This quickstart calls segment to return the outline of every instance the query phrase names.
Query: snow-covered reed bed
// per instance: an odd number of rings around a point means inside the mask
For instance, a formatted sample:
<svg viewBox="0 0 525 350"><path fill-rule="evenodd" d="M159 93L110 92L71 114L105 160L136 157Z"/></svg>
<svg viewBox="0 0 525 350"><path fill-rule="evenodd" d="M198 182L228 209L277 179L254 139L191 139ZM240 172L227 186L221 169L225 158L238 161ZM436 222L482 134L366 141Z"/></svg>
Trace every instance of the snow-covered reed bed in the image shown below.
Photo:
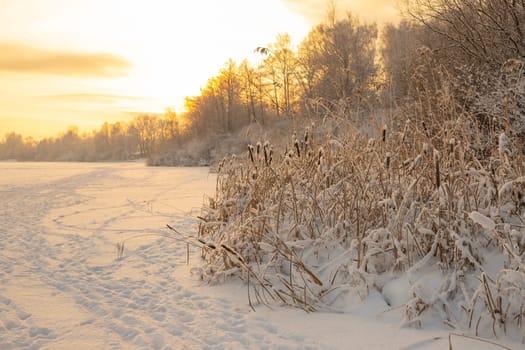
<svg viewBox="0 0 525 350"><path fill-rule="evenodd" d="M380 292L388 305L404 307L404 324L420 326L428 319L438 319L454 329L471 329L472 333L490 336L511 332L523 340L525 333L525 189L524 159L521 145L508 129L490 130L481 138L475 119L467 114L452 114L436 123L407 120L396 131L381 126L373 139L348 129L335 135L323 136L314 125L290 136L290 143L284 155L274 152L270 143L250 145L245 156L225 160L220 164L216 197L206 209L199 233L206 265L199 271L203 279L215 283L236 275L248 283L250 302L267 304L282 303L309 310L339 310L350 302L363 300L372 292ZM482 138L484 143L481 157L479 143ZM406 298L397 297L405 292Z"/></svg>

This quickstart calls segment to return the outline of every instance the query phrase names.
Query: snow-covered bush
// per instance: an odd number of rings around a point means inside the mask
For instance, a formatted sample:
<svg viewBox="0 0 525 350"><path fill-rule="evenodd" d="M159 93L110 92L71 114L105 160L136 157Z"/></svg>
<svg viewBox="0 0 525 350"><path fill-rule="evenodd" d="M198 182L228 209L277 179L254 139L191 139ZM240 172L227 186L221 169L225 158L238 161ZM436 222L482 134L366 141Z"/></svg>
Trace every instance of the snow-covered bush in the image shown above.
<svg viewBox="0 0 525 350"><path fill-rule="evenodd" d="M201 277L213 283L236 275L248 283L250 302L290 304L309 311L335 309L344 300L362 301L373 290L384 294L387 305L392 303L385 290L387 285L400 275L407 279L409 296L404 301L406 325L421 325L431 314L454 328L470 328L477 333L519 332L524 337L525 235L525 198L524 155L518 138L494 128L494 137L485 139L485 152L479 152L479 126L475 116L455 109L451 98L441 91L441 102L435 99L414 109L426 114L398 120L379 129L373 138L356 131L342 119L337 133L325 135L316 131L320 126L311 125L290 135L286 151L276 153L269 141L250 145L245 156L224 160L220 163L216 197L206 209L199 235L206 264L200 271Z"/></svg>
<svg viewBox="0 0 525 350"><path fill-rule="evenodd" d="M498 71L484 71L475 67L462 67L460 78L454 80L453 87L457 96L461 96L462 102L471 114L476 115L479 123L483 124L486 133L503 128L507 133L517 135L521 140L522 148L525 142L525 61L516 59L508 59Z"/></svg>

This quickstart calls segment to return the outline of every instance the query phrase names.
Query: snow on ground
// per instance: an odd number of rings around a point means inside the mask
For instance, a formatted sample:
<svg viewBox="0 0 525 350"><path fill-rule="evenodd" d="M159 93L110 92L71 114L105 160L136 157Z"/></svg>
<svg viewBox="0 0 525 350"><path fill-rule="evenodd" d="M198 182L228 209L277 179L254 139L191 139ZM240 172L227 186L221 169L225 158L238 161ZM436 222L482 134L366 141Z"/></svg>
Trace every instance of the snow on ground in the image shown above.
<svg viewBox="0 0 525 350"><path fill-rule="evenodd" d="M399 327L400 309L389 310L382 297L372 294L365 302L342 313L309 313L289 308L256 306L256 313L249 307L245 285L234 283L218 286L205 285L190 273L191 265L198 264L198 248L191 248L191 264L186 262L186 244L174 240L145 236L127 241L123 259L117 259L116 244L126 238L143 234L170 234L165 228L166 223L189 235L195 235L197 220L204 193L213 194L215 179L205 168L150 168L138 163L73 164L69 163L0 163L0 349L246 349L447 349L449 345L449 332L440 326L424 330ZM452 335L453 349L499 349L496 345ZM392 297L403 293L403 283L392 287ZM502 343L519 350L522 344Z"/></svg>

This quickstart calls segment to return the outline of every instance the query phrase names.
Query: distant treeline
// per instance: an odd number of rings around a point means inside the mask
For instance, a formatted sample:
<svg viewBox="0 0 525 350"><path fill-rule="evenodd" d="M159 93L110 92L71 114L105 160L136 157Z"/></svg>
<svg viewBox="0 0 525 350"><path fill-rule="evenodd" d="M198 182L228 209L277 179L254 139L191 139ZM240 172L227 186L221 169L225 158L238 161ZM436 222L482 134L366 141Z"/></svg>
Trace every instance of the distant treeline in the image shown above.
<svg viewBox="0 0 525 350"><path fill-rule="evenodd" d="M423 122L431 133L432 125L443 122L436 110L444 115L457 112L477 115L480 128L495 130L502 127L525 136L525 6L523 1L487 0L430 1L406 0L403 6L404 20L396 25L388 24L379 31L377 25L364 23L350 13L338 18L332 5L323 23L315 26L296 48L287 34L278 35L274 43L255 49L262 57L258 64L228 60L216 76L209 79L199 95L185 98L185 114L177 115L169 111L165 116L142 116L129 123L104 124L101 129L88 135L78 135L74 128L55 138L37 142L15 134L8 134L0 145L0 157L33 160L115 160L143 157L152 158L154 163L187 163L189 158L179 156L190 143L197 154L190 162L212 161L222 155L211 152L222 143L234 144L233 139L249 125L270 129L284 117L297 121L294 125L304 125L306 121L338 115L354 123L365 121L376 111L399 120L414 119ZM456 111L446 110L443 103L451 98L458 102Z"/></svg>
<svg viewBox="0 0 525 350"><path fill-rule="evenodd" d="M159 152L166 148L173 146L176 142L180 141L179 136L180 132L179 123L174 112L168 111L164 116L149 115L136 116L131 122L104 123L99 130L88 133L79 134L77 127L71 127L65 132L56 137L48 138L37 141L30 137L24 138L21 134L9 133L5 135L3 142L0 142L0 159L14 159L24 161L91 161L126 160L149 157L155 152Z"/></svg>

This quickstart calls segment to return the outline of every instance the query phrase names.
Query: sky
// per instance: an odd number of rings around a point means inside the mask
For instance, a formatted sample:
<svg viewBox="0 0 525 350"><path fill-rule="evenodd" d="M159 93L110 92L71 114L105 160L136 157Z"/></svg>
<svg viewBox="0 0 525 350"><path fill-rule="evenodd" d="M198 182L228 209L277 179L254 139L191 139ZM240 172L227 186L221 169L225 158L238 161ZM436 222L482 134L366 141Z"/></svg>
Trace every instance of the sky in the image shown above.
<svg viewBox="0 0 525 350"><path fill-rule="evenodd" d="M81 132L96 129L105 121L111 122L128 120L141 113L162 113L169 107L180 111L185 97L197 95L208 79L217 73L229 58L239 61L245 58L256 60L255 47L268 45L280 33L289 33L295 43L299 43L312 27L324 19L328 2L323 0L113 0L0 0L0 139L8 130L39 138L56 135L70 126L78 126ZM395 0L338 0L335 7L342 12L350 10L365 21L396 21Z"/></svg>

